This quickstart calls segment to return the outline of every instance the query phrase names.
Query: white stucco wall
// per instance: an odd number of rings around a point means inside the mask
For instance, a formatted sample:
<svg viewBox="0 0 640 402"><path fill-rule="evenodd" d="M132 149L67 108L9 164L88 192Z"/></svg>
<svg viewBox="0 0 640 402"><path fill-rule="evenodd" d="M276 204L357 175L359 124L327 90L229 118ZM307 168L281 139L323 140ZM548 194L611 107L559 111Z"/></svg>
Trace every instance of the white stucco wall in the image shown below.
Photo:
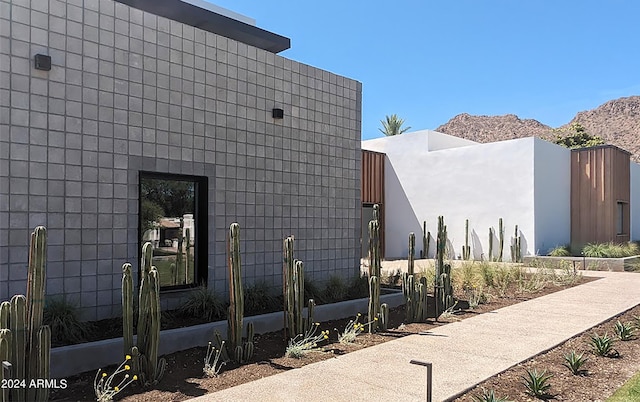
<svg viewBox="0 0 640 402"><path fill-rule="evenodd" d="M631 162L630 167L630 212L631 240L640 241L640 165L633 162Z"/></svg>
<svg viewBox="0 0 640 402"><path fill-rule="evenodd" d="M386 259L406 257L409 231L416 232L416 255L421 248L422 221L427 220L427 229L435 237L438 215L443 215L448 229L448 234L457 255L461 253L461 248L464 243L464 219L470 219L470 241L474 258L488 255L488 232L490 225L497 230L498 220L502 216L505 228L504 260L510 259L509 247L515 224L518 224L523 238L523 251L525 255L535 252L534 221L534 138L529 138L454 148L428 152L426 145L429 132L419 135L403 135L398 137L377 139L363 142L362 148L386 153L385 174L385 191ZM433 254L433 240L429 255Z"/></svg>
<svg viewBox="0 0 640 402"><path fill-rule="evenodd" d="M571 150L537 138L534 138L534 149L535 173L534 177L535 225L534 235L536 248L530 251L538 255L545 255L554 247L570 244L571 226L571 218L570 214L571 202Z"/></svg>

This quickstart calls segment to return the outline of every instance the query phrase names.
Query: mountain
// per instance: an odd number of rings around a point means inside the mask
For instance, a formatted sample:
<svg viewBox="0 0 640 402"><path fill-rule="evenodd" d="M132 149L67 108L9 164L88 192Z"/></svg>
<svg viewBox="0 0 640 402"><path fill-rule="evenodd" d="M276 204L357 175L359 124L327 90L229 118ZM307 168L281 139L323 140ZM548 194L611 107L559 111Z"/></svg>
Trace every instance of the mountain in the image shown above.
<svg viewBox="0 0 640 402"><path fill-rule="evenodd" d="M558 129L564 129L574 122L581 124L589 134L597 135L603 138L607 144L615 145L632 153L633 160L640 163L640 96L632 96L609 101L594 109L577 113L572 120ZM512 114L500 116L475 116L464 113L454 117L445 124L438 127L436 131L483 143L534 136L547 139L555 137L554 129L533 119L521 119L517 116Z"/></svg>

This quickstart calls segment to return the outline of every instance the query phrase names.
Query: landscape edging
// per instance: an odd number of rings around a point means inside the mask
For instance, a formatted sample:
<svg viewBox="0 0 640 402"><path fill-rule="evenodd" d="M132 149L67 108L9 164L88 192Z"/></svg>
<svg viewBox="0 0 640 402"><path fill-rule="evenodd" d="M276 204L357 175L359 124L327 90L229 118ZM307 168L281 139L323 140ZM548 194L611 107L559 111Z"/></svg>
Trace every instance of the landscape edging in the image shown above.
<svg viewBox="0 0 640 402"><path fill-rule="evenodd" d="M124 360L123 337L111 339L53 348L51 352L51 378L63 378L120 363ZM160 347L159 354L164 355L196 347L203 347L213 340L214 331L218 331L226 337L227 324L226 320L180 328L161 331L160 336ZM358 312L365 313L368 306L368 298L362 298L335 303L316 306L314 310L314 319L319 322L341 319L355 316ZM249 322L253 322L256 334L272 332L283 329L283 311L244 318L245 325ZM381 295L381 302L387 303L390 308L399 306L405 302L401 292L395 292L390 294Z"/></svg>

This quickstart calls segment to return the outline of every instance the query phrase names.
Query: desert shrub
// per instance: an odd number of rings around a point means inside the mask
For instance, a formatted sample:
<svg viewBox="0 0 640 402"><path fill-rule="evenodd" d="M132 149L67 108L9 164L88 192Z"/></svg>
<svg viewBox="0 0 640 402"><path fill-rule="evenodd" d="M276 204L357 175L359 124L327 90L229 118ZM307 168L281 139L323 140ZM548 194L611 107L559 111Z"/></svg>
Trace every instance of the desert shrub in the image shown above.
<svg viewBox="0 0 640 402"><path fill-rule="evenodd" d="M348 289L343 278L336 275L332 275L329 279L325 288L324 293L323 291L325 300L329 303L341 301L346 299Z"/></svg>
<svg viewBox="0 0 640 402"><path fill-rule="evenodd" d="M582 252L585 257L607 258L619 258L637 255L640 251L636 243L617 244L617 243L610 242L608 243L590 243L584 246Z"/></svg>
<svg viewBox="0 0 640 402"><path fill-rule="evenodd" d="M526 376L522 376L527 394L537 398L544 399L548 399L551 386L548 381L553 377L553 374L547 373L546 369L539 373L536 369L531 370L526 370Z"/></svg>
<svg viewBox="0 0 640 402"><path fill-rule="evenodd" d="M572 256L569 246L565 245L566 246L558 246L553 249L549 252L549 256L560 257Z"/></svg>
<svg viewBox="0 0 640 402"><path fill-rule="evenodd" d="M309 279L305 279L304 284L304 299L306 304L308 299L314 299L316 304L323 304L327 302L325 298L323 290L317 285L317 283Z"/></svg>
<svg viewBox="0 0 640 402"><path fill-rule="evenodd" d="M216 294L205 287L200 287L190 293L187 299L179 308L179 312L188 316L198 318L205 318L209 321L214 321L222 319L226 314L226 310L225 305Z"/></svg>
<svg viewBox="0 0 640 402"><path fill-rule="evenodd" d="M355 299L367 297L369 296L369 290L368 277L365 275L353 278L347 290L347 297L350 299Z"/></svg>
<svg viewBox="0 0 640 402"><path fill-rule="evenodd" d="M487 262L481 262L480 265L480 273L486 287L493 287L494 285L495 272L494 268L491 263Z"/></svg>
<svg viewBox="0 0 640 402"><path fill-rule="evenodd" d="M264 282L260 281L252 284L244 289L244 306L246 315L255 315L278 311L283 308L283 304L279 298L275 296L273 290Z"/></svg>
<svg viewBox="0 0 640 402"><path fill-rule="evenodd" d="M49 326L51 330L51 341L55 344L72 344L86 342L89 337L91 337L94 331L94 327L91 323L80 321L79 316L79 307L73 302L63 297L54 297L46 300L43 315L44 324Z"/></svg>

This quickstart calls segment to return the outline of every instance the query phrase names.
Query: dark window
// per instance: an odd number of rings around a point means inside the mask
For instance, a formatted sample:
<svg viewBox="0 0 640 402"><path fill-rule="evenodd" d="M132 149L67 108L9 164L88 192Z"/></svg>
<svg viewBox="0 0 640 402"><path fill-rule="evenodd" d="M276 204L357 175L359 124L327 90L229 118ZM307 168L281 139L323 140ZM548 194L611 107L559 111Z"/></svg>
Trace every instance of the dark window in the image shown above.
<svg viewBox="0 0 640 402"><path fill-rule="evenodd" d="M207 252L206 227L207 214L206 207L207 183L206 178L197 177L149 173L141 172L140 177L140 203L139 208L140 248L146 241L154 244L152 263L158 270L161 288L190 287L206 283Z"/></svg>
<svg viewBox="0 0 640 402"><path fill-rule="evenodd" d="M624 234L624 221L625 203L623 202L617 202L616 223L616 235L620 235Z"/></svg>

